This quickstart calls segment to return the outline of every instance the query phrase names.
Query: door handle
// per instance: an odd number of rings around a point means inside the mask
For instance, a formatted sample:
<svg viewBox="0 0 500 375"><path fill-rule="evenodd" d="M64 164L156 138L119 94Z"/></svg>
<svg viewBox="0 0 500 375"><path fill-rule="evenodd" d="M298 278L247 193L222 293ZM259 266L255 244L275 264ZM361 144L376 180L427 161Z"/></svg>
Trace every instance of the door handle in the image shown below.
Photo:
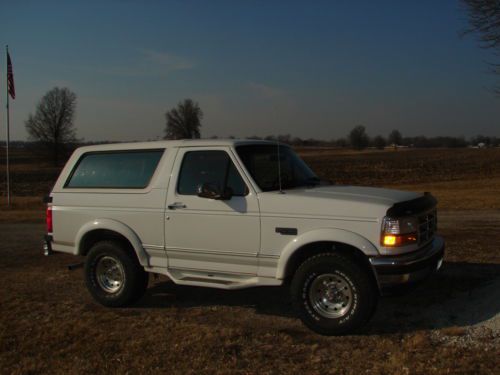
<svg viewBox="0 0 500 375"><path fill-rule="evenodd" d="M181 202L175 202L175 203L168 205L168 208L172 210L178 209L182 209L186 208L186 205Z"/></svg>

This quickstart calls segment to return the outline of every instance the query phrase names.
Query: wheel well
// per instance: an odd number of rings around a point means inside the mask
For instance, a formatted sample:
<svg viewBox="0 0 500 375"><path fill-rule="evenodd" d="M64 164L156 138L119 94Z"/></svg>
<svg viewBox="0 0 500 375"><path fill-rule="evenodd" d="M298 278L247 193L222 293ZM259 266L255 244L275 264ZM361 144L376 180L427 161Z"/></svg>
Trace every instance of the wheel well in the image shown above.
<svg viewBox="0 0 500 375"><path fill-rule="evenodd" d="M304 261L310 257L321 253L332 252L341 254L350 259L365 269L376 284L376 279L372 268L366 255L362 251L355 247L344 243L329 241L322 241L307 244L296 250L286 264L285 273L285 280L289 282L298 268Z"/></svg>
<svg viewBox="0 0 500 375"><path fill-rule="evenodd" d="M114 241L119 243L122 245L123 249L137 258L137 256L132 245L126 237L119 233L111 230L103 229L95 229L85 234L82 238L79 245L79 254L85 256L87 255L92 246L98 242L103 241Z"/></svg>

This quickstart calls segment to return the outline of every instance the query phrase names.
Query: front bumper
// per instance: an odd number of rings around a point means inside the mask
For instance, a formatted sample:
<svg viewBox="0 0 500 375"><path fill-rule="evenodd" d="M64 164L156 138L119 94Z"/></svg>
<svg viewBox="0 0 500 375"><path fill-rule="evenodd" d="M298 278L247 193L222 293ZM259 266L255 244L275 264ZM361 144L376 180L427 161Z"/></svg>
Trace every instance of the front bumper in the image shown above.
<svg viewBox="0 0 500 375"><path fill-rule="evenodd" d="M396 286L415 283L426 278L438 270L441 266L443 261L445 245L443 237L435 236L431 242L423 247L413 252L396 256L383 256L371 257L369 260L376 273L376 276L381 290Z"/></svg>

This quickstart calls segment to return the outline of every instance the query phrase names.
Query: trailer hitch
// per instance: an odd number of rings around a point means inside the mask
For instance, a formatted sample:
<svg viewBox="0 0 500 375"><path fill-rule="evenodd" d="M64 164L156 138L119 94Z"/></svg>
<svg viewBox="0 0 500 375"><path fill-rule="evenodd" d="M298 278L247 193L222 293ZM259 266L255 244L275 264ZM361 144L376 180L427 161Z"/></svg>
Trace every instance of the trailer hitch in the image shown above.
<svg viewBox="0 0 500 375"><path fill-rule="evenodd" d="M67 266L68 270L71 271L75 270L79 268L82 268L84 264L85 263L81 262L79 263L71 264Z"/></svg>

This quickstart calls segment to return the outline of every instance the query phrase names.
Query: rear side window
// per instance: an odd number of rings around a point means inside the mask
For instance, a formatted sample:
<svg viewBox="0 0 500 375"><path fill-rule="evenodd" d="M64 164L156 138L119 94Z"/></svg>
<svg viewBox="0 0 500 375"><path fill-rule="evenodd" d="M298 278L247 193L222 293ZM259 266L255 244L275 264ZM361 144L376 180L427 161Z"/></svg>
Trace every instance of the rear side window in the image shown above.
<svg viewBox="0 0 500 375"><path fill-rule="evenodd" d="M231 188L234 196L244 196L248 194L248 190L246 185L235 166L226 152L213 150L214 151L195 151L187 152L184 156L178 181L177 192L182 195L197 195L198 187L206 183L216 184L222 190L226 187Z"/></svg>
<svg viewBox="0 0 500 375"><path fill-rule="evenodd" d="M95 152L87 153L82 156L67 182L65 187L70 188L107 188L140 189L145 188L149 183L163 154L164 150L153 149L149 150L105 152Z"/></svg>

